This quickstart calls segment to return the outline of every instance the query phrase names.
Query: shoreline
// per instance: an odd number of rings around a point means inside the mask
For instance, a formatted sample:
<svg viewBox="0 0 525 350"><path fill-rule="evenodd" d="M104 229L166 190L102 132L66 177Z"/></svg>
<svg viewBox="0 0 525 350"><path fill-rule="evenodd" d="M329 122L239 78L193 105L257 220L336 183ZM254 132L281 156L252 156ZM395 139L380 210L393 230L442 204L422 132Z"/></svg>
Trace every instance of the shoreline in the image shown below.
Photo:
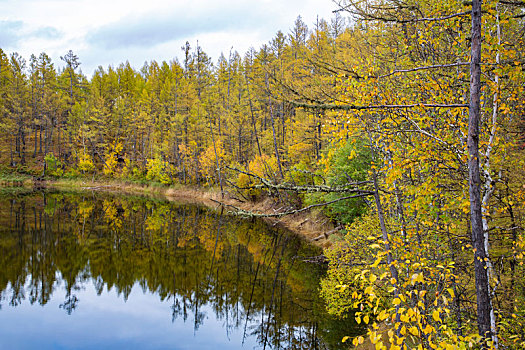
<svg viewBox="0 0 525 350"><path fill-rule="evenodd" d="M155 183L135 183L130 181L77 179L50 179L37 183L30 178L17 182L17 184L26 187L59 189L75 189L89 191L101 191L134 195L159 196L166 200L187 203L200 204L212 209L217 210L223 204L228 212L232 213L230 206L255 213L266 214L275 214L286 210L271 198L265 198L255 202L251 201L242 201L234 197L226 190L222 199L220 189L213 187L206 188L186 185L165 186ZM322 248L328 248L331 244L327 237L337 230L327 217L319 211L311 211L278 217L262 217L262 219L274 226L283 227L305 238L312 243Z"/></svg>

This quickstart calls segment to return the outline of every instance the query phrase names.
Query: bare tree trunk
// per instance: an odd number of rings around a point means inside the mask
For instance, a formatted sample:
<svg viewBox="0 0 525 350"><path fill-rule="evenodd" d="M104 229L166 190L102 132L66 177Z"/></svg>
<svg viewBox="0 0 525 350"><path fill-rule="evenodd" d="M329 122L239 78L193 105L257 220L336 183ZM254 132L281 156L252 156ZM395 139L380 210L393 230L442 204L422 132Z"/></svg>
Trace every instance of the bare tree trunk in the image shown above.
<svg viewBox="0 0 525 350"><path fill-rule="evenodd" d="M268 101L270 114L272 130L273 139L275 155L277 160L279 171L279 172L281 179L284 179L280 157L278 149L277 139L275 129L274 115L273 104L271 98L271 96L268 96ZM265 84L267 89L269 90L268 73L266 73L265 78Z"/></svg>
<svg viewBox="0 0 525 350"><path fill-rule="evenodd" d="M259 154L259 156L262 156L261 146L260 145L256 126L256 122L254 114L254 110L252 101L249 88L249 84L248 80L247 73L245 73L246 86L248 97L249 102L250 110L252 125L256 142Z"/></svg>
<svg viewBox="0 0 525 350"><path fill-rule="evenodd" d="M10 152L10 166L12 167L14 166L13 151L12 142L9 142Z"/></svg>
<svg viewBox="0 0 525 350"><path fill-rule="evenodd" d="M39 153L42 154L42 119L41 119L39 127Z"/></svg>
<svg viewBox="0 0 525 350"><path fill-rule="evenodd" d="M373 192L379 221L382 234L383 241L385 242L385 250L387 253L387 262L390 268L391 276L396 280L395 284L397 285L399 282L399 276L398 271L393 262L393 258L391 252L390 241L389 236L384 218L384 215L381 202L380 200L378 183L377 178L377 174L375 170L373 170L372 177L373 175L374 192ZM397 297L398 292L397 286L394 292Z"/></svg>
<svg viewBox="0 0 525 350"><path fill-rule="evenodd" d="M224 192L222 180L221 171L221 167L220 162L217 151L214 135L212 127L211 118L209 118L209 126L212 139L213 146L215 157L216 167L216 171L218 175L218 178L221 190L221 198L224 199Z"/></svg>
<svg viewBox="0 0 525 350"><path fill-rule="evenodd" d="M36 119L34 121L34 147L33 158L35 158L37 153L37 145L38 135Z"/></svg>
<svg viewBox="0 0 525 350"><path fill-rule="evenodd" d="M478 331L483 340L483 349L488 347L487 341L492 338L494 347L498 345L495 333L491 328L491 314L493 313L489 289L490 285L487 273L487 253L485 247L485 241L482 218L480 187L481 183L479 161L480 113L481 59L481 0L473 0L472 5L472 29L470 75L470 93L469 122L467 144L469 156L468 158L469 180L470 213L471 219L472 240L475 252L474 264L477 301L477 311Z"/></svg>
<svg viewBox="0 0 525 350"><path fill-rule="evenodd" d="M275 130L275 126L273 114L273 106L271 100L269 101L270 105L270 112L272 129L274 148L275 153L277 160L278 166L281 179L284 179L284 176L281 163L276 136Z"/></svg>

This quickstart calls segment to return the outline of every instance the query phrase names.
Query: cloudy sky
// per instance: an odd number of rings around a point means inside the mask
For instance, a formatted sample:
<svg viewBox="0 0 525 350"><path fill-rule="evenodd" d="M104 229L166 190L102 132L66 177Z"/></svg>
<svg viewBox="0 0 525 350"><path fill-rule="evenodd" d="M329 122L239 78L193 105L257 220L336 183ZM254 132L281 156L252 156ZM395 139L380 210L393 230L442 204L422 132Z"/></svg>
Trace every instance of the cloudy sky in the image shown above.
<svg viewBox="0 0 525 350"><path fill-rule="evenodd" d="M193 48L197 42L215 63L222 51L226 57L232 47L242 55L252 46L257 49L272 38L278 30L288 33L293 26L295 20L300 14L307 26L312 27L317 17L329 20L335 7L332 0L120 0L0 0L0 47L7 53L18 52L27 59L33 53L38 56L39 52L46 52L53 60L56 66L63 66L59 58L71 49L80 57L82 72L90 77L97 66L117 65L127 60L136 68L140 68L145 61L154 60L161 61L181 57L181 48L187 40Z"/></svg>

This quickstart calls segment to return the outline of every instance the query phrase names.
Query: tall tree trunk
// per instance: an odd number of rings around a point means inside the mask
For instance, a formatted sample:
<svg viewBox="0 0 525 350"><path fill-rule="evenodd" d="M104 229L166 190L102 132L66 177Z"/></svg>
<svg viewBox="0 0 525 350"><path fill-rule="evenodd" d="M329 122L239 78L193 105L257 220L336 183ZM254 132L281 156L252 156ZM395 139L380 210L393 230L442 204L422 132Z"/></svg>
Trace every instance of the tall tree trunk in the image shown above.
<svg viewBox="0 0 525 350"><path fill-rule="evenodd" d="M216 166L216 170L221 190L221 198L224 199L224 192L222 179L221 172L221 167L216 146L214 135L212 127L211 118L209 118L209 124L210 132L212 140L215 157Z"/></svg>
<svg viewBox="0 0 525 350"><path fill-rule="evenodd" d="M258 137L257 129L256 126L256 122L254 114L254 110L251 96L250 94L248 76L247 78L247 73L245 73L246 86L248 99L250 108L251 120L254 134L256 142L259 155L260 156L262 157L262 152Z"/></svg>
<svg viewBox="0 0 525 350"><path fill-rule="evenodd" d="M280 156L278 149L277 139L276 136L274 119L273 112L273 107L272 102L270 97L269 100L269 104L271 121L272 131L273 137L274 149L276 157L280 175L281 179L284 179L284 176L281 163Z"/></svg>
<svg viewBox="0 0 525 350"><path fill-rule="evenodd" d="M480 115L481 117L480 104L481 68L480 64L481 58L481 0L473 0L472 5L472 29L470 75L470 93L469 120L467 144L469 155L468 159L470 208L472 239L475 252L474 264L477 301L477 311L478 331L483 340L483 348L488 348L487 341L492 339L495 346L497 342L495 334L491 328L491 314L493 313L490 293L489 291L490 285L487 273L487 257L482 219L481 200L480 190L481 186L479 159Z"/></svg>
<svg viewBox="0 0 525 350"><path fill-rule="evenodd" d="M39 152L41 155L42 151L42 128L43 130L42 125L42 120L40 120L39 131Z"/></svg>
<svg viewBox="0 0 525 350"><path fill-rule="evenodd" d="M34 147L33 158L35 158L37 153L37 147L38 135L38 131L36 119L34 121Z"/></svg>

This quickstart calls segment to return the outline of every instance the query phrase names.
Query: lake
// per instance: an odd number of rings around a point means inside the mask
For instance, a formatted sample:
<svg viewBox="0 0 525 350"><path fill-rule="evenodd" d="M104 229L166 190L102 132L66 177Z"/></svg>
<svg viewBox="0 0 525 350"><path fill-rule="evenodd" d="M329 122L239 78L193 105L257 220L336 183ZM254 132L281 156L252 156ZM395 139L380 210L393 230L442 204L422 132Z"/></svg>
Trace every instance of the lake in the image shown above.
<svg viewBox="0 0 525 350"><path fill-rule="evenodd" d="M329 316L318 294L318 284L325 271L325 267L305 261L322 253L321 249L292 233L272 227L263 221L236 218L202 207L146 198L121 196L97 192L22 192L0 194L0 349L314 349L342 349L341 337L361 333L351 317L344 321Z"/></svg>

